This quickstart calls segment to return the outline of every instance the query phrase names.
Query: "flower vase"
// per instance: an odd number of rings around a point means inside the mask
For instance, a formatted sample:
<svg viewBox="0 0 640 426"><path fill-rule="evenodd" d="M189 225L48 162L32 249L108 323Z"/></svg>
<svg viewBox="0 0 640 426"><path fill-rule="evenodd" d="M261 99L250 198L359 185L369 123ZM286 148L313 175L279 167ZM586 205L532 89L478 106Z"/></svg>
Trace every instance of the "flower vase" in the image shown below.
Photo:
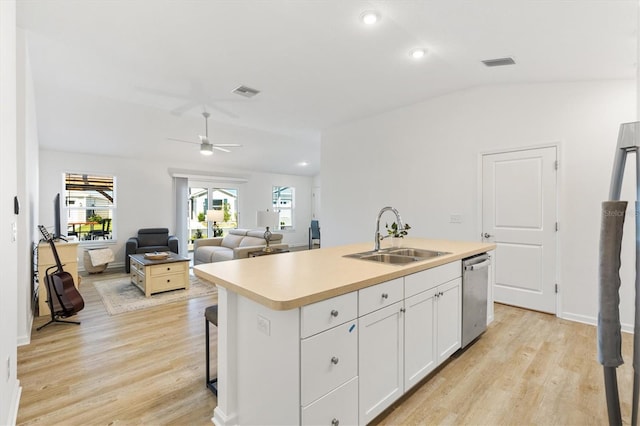
<svg viewBox="0 0 640 426"><path fill-rule="evenodd" d="M391 247L394 248L398 248L402 247L402 238L398 237L392 237L390 238L391 242Z"/></svg>

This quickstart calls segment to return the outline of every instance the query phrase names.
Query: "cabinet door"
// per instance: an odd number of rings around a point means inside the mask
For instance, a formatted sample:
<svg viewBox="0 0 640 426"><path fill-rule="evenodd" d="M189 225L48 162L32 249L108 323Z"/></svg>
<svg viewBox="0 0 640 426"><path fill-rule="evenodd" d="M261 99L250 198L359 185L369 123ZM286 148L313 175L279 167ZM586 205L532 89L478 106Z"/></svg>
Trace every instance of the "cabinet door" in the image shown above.
<svg viewBox="0 0 640 426"><path fill-rule="evenodd" d="M398 302L373 312L358 319L359 329L359 418L360 425L368 423L385 409L400 396L403 394L403 364L404 360L403 317L401 310L404 302Z"/></svg>
<svg viewBox="0 0 640 426"><path fill-rule="evenodd" d="M435 302L436 289L432 289L405 299L404 333L405 345L404 388L405 392L420 381L436 367Z"/></svg>
<svg viewBox="0 0 640 426"><path fill-rule="evenodd" d="M461 347L461 279L457 278L442 285L437 288L439 296L437 299L437 318L436 322L437 332L437 362L439 364L451 356L455 351Z"/></svg>

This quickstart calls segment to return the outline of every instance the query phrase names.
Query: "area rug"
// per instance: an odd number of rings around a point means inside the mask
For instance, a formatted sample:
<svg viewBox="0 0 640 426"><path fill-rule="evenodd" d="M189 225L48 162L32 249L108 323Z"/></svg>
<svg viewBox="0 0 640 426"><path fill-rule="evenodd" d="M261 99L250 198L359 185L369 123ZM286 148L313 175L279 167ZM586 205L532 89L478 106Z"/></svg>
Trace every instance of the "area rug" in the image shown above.
<svg viewBox="0 0 640 426"><path fill-rule="evenodd" d="M132 284L128 275L122 277L101 281L94 282L94 286L100 295L106 309L110 315L115 315L128 312L145 309L168 303L215 294L217 291L215 286L194 276L190 276L190 288L187 290L176 290L154 294L147 299L142 291Z"/></svg>

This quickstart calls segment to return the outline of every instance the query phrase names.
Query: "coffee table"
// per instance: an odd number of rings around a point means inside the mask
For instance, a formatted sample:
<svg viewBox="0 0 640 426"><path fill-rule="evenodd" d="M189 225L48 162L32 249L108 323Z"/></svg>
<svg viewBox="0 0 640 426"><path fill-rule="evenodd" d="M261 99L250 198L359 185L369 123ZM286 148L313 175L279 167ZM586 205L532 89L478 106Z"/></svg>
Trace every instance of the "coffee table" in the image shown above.
<svg viewBox="0 0 640 426"><path fill-rule="evenodd" d="M129 255L131 268L131 283L138 287L147 297L155 293L179 289L188 289L190 284L189 275L189 258L180 256L174 253L170 253L168 257L164 259L154 260L146 258L143 254L139 254Z"/></svg>
<svg viewBox="0 0 640 426"><path fill-rule="evenodd" d="M269 251L265 251L261 250L256 251L248 252L248 257L252 258L262 256L276 254L283 253L287 253L290 251L287 249L278 248L274 248Z"/></svg>

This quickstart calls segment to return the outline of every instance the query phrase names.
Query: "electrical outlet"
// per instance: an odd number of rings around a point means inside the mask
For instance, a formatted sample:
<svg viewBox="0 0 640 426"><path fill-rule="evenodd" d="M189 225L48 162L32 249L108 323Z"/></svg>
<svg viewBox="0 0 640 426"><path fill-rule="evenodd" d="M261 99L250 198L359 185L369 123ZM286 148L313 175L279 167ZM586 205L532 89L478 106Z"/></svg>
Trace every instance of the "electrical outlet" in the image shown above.
<svg viewBox="0 0 640 426"><path fill-rule="evenodd" d="M268 336L270 335L270 321L266 318L260 315L257 315L257 326L258 330Z"/></svg>
<svg viewBox="0 0 640 426"><path fill-rule="evenodd" d="M463 222L463 218L461 214L451 214L450 217L450 223L461 223Z"/></svg>

